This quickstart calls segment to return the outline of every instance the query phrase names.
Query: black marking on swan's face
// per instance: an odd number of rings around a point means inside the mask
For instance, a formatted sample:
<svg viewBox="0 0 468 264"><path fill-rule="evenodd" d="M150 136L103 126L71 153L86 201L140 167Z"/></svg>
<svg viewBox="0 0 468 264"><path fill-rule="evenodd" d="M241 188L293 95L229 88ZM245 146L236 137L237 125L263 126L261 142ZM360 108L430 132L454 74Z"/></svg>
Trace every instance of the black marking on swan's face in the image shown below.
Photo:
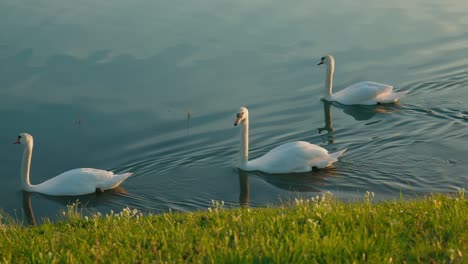
<svg viewBox="0 0 468 264"><path fill-rule="evenodd" d="M234 121L234 126L237 126L244 118L244 112L239 112L241 113L237 113L235 123Z"/></svg>
<svg viewBox="0 0 468 264"><path fill-rule="evenodd" d="M14 143L13 141L13 144L20 144L21 143L21 139L22 137L23 136L19 135L18 134L17 139Z"/></svg>
<svg viewBox="0 0 468 264"><path fill-rule="evenodd" d="M26 133L19 133L17 137L15 142L12 143L17 144L23 144L28 145L28 144L32 145L33 143L33 138L30 134Z"/></svg>
<svg viewBox="0 0 468 264"><path fill-rule="evenodd" d="M320 65L324 64L325 57L322 57L320 63L316 64L318 65Z"/></svg>

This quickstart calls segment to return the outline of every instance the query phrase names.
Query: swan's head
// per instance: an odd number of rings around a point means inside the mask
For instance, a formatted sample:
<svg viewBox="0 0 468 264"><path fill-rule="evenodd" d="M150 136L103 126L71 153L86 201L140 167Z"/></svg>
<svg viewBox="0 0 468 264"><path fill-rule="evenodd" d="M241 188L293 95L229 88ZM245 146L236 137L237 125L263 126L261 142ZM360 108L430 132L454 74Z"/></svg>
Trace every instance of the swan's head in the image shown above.
<svg viewBox="0 0 468 264"><path fill-rule="evenodd" d="M17 136L17 140L13 143L16 144L18 144L29 145L33 143L33 138L30 134L26 133L21 133Z"/></svg>
<svg viewBox="0 0 468 264"><path fill-rule="evenodd" d="M235 122L234 121L234 126L236 126L242 122L248 119L248 109L244 107L240 107L240 109L238 113L237 114Z"/></svg>
<svg viewBox="0 0 468 264"><path fill-rule="evenodd" d="M329 65L333 65L334 63L334 57L331 55L327 55L323 57L322 57L320 62L316 65L320 65L324 64Z"/></svg>

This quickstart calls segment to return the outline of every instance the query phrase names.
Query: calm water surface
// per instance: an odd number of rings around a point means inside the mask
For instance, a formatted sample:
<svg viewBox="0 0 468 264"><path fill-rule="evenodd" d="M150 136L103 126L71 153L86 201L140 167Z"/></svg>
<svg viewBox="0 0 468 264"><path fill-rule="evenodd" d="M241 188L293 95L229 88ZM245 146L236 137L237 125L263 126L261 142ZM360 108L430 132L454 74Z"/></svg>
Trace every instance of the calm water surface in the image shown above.
<svg viewBox="0 0 468 264"><path fill-rule="evenodd" d="M277 204L297 196L314 196L328 190L342 200L353 200L369 191L375 192L377 200L439 192L448 193L467 187L468 177L468 2L427 0L405 1L337 0L324 2L242 1L127 1L65 3L51 0L23 1L3 0L0 4L0 166L0 209L22 217L24 208L32 206L36 219L55 216L77 197L52 197L21 192L19 175L22 149L12 143L19 132L28 132L35 137L31 183L39 183L69 169L80 167L95 167L121 172L131 171L136 174L114 191L78 197L81 202L96 211L120 210L127 206L154 213L169 210L192 211L209 207L212 200L223 200L229 208L245 202L254 207ZM277 175L241 172L235 169L239 146L239 130L232 125L240 105L249 107L251 122L251 158L258 157L279 144L301 139L332 150L348 148L341 161L328 170L301 174ZM326 104L319 99L324 89L325 68L316 67L320 58L330 52L336 59L334 89L338 90L358 81L369 80L394 85L396 90L408 90L409 94L397 105L369 107L354 107Z"/></svg>

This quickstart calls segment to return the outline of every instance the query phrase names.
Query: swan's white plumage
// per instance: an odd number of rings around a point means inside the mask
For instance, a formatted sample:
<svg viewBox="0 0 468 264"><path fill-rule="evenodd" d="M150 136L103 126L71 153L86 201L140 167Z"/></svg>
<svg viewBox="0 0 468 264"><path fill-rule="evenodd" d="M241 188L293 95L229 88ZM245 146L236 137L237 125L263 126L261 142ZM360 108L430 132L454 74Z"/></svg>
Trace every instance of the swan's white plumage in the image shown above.
<svg viewBox="0 0 468 264"><path fill-rule="evenodd" d="M327 64L327 73L325 86L326 92L324 98L329 101L335 101L345 105L372 105L384 103L394 103L396 102L407 93L407 91L393 92L393 86L369 81L359 82L343 89L335 93L332 93L332 88L334 69L334 59L332 55L328 55L322 58L320 64Z"/></svg>
<svg viewBox="0 0 468 264"><path fill-rule="evenodd" d="M121 184L125 180L133 174L131 173L115 174L112 172L104 170L88 168L82 168L70 170L63 173L40 184L36 185L30 184L29 178L33 144L33 137L26 133L21 133L15 143L24 145L24 150L21 173L22 186L24 190L32 192L37 192L49 195L58 196L66 196L83 195L93 193L98 189L102 190L106 190L114 188Z"/></svg>
<svg viewBox="0 0 468 264"><path fill-rule="evenodd" d="M313 167L322 168L328 167L333 163L337 161L339 156L347 150L345 149L341 151L329 154L327 150L319 146L302 141L298 141L294 142L289 142L274 148L261 157L247 162L245 170L256 170L271 173L281 173L304 172L311 171Z"/></svg>
<svg viewBox="0 0 468 264"><path fill-rule="evenodd" d="M249 161L248 158L249 116L247 108L241 107L236 120L235 125L241 125L241 143L240 152L241 162L239 167L244 170L251 171L255 171L256 170L268 173L283 173L306 172L311 171L313 167L322 168L328 167L333 163L337 161L339 156L340 156L347 150L345 149L331 154L325 149L319 146L302 141L299 141L286 143L274 148L259 158Z"/></svg>
<svg viewBox="0 0 468 264"><path fill-rule="evenodd" d="M330 101L336 101L343 104L348 105L358 104L363 105L374 105L380 103L392 103L398 101L398 99L407 93L407 91L393 93L393 86L367 81L354 84L339 91L331 95Z"/></svg>
<svg viewBox="0 0 468 264"><path fill-rule="evenodd" d="M57 196L72 195L70 196L94 193L98 189L107 190L115 188L128 178L133 173L115 174L111 171L89 168L78 168L80 169L75 169L64 172L55 177L48 180L40 184L34 186L34 191L37 192L49 195Z"/></svg>

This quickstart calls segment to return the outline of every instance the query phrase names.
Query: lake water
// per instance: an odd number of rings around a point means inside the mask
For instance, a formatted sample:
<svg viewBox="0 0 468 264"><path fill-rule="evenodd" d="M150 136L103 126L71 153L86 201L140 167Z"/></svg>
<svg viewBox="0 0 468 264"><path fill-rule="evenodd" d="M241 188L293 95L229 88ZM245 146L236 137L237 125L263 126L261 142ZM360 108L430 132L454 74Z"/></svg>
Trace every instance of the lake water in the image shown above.
<svg viewBox="0 0 468 264"><path fill-rule="evenodd" d="M223 200L228 208L247 203L253 207L275 205L298 196L309 197L328 190L342 200L361 199L366 191L374 191L376 200L418 196L430 193L450 193L468 186L468 2L451 0L379 1L370 0L296 1L221 1L217 0L183 1L94 1L68 2L48 0L36 1L3 0L0 4L0 164L0 208L21 218L24 208L32 206L36 219L55 217L70 203L78 199L90 209L101 212L118 211L127 206L147 212L158 213L169 210L192 211L209 207L212 200ZM281 143L302 140L317 144L331 151L349 148L341 160L330 169L301 174L271 175L236 171L239 146L239 129L232 124L240 105L250 109L250 158L256 158ZM19 132L29 132L35 139L31 177L31 183L39 183L69 169L84 167L108 169L118 172L132 171L136 174L114 191L78 197L53 197L22 192L19 177L22 149L12 144ZM391 84L398 90L410 91L400 104L371 107L345 107L320 101L324 86L325 68L316 66L321 57L330 53L336 58L334 87L336 91L356 82L367 80Z"/></svg>

